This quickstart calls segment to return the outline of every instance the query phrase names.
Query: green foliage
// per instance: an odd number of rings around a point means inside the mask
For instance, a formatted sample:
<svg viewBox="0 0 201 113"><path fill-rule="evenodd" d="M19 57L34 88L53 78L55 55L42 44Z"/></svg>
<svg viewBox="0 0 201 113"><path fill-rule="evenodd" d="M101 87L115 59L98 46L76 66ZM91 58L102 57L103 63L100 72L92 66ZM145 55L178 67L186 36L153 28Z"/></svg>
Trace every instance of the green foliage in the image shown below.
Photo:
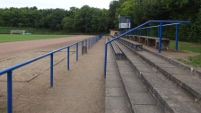
<svg viewBox="0 0 201 113"><path fill-rule="evenodd" d="M68 31L69 31L69 32L74 30L74 24L73 26L74 20L70 17L65 17L62 21L63 28Z"/></svg>
<svg viewBox="0 0 201 113"><path fill-rule="evenodd" d="M187 20L191 21L191 25L184 25L180 26L179 31L179 39L182 41L197 42L201 42L201 32L200 28L201 24L201 1L199 0L147 0L120 0L119 1L115 1L111 2L113 3L110 7L109 12L110 14L114 14L116 15L111 18L110 23L113 19L113 24L115 24L114 27L118 28L118 22L117 18L119 14L123 16L131 16L132 18L132 27L138 26L139 25L149 20ZM175 39L175 28L171 27L166 27L163 32L163 36L171 39ZM157 30L155 29L151 31L151 35L153 36L157 36ZM115 18L116 21L114 21Z"/></svg>
<svg viewBox="0 0 201 113"><path fill-rule="evenodd" d="M38 10L37 7L33 7L29 8L28 7L22 8L12 8L0 9L0 27L22 28L29 28L42 29L44 30L47 29L54 31L69 32L74 33L72 32L91 33L107 32L108 30L108 26L109 20L108 11L105 9L101 9L90 7L86 5L81 8L71 7L70 10L58 9L60 8L54 9L46 9ZM1 34L4 31L0 31ZM9 33L8 31L5 33ZM40 32L43 34L45 33Z"/></svg>
<svg viewBox="0 0 201 113"><path fill-rule="evenodd" d="M16 41L31 40L45 39L58 38L64 38L65 36L65 38L70 36L72 35L0 35L0 42L9 42Z"/></svg>

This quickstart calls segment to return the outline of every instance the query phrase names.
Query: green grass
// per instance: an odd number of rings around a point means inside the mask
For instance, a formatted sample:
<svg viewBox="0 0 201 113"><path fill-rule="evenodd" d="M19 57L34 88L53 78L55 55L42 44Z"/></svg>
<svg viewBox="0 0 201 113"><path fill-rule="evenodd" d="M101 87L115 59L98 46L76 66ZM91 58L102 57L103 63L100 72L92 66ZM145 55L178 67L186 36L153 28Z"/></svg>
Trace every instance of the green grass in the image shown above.
<svg viewBox="0 0 201 113"><path fill-rule="evenodd" d="M192 43L186 42L179 42L178 47L179 45L179 50L185 50L193 52L201 53L201 44ZM170 44L170 48L175 49L175 41L172 41L171 39Z"/></svg>
<svg viewBox="0 0 201 113"><path fill-rule="evenodd" d="M0 106L0 113L6 113L6 109L7 110L5 106ZM5 97L5 95L1 94L0 93L0 98L3 97Z"/></svg>
<svg viewBox="0 0 201 113"><path fill-rule="evenodd" d="M8 42L19 41L32 40L45 39L58 38L62 38L71 36L73 35L0 35L0 42Z"/></svg>
<svg viewBox="0 0 201 113"><path fill-rule="evenodd" d="M181 58L178 58L177 60L186 64L191 65L197 67L201 67L201 44L192 43L184 42L179 42L179 50L184 50L192 52L200 53L199 55L195 56L191 57L193 56L191 56L187 58L189 61L187 61ZM170 41L170 48L174 49L175 47L175 41Z"/></svg>
<svg viewBox="0 0 201 113"><path fill-rule="evenodd" d="M192 57L191 56L187 58L189 59L187 60L191 61L186 63L197 67L201 67L201 53L200 55Z"/></svg>
<svg viewBox="0 0 201 113"><path fill-rule="evenodd" d="M4 97L4 95L2 94L0 94L0 97Z"/></svg>
<svg viewBox="0 0 201 113"><path fill-rule="evenodd" d="M7 109L6 107L2 107L1 105L0 109L0 113L6 113Z"/></svg>

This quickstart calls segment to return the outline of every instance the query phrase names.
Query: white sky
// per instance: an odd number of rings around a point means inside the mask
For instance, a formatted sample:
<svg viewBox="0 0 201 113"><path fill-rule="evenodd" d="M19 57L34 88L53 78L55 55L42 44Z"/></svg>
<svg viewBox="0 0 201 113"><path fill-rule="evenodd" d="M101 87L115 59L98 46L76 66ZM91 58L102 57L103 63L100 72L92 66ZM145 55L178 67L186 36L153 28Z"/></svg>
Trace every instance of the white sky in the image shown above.
<svg viewBox="0 0 201 113"><path fill-rule="evenodd" d="M69 10L69 8L74 6L75 7L80 8L84 5L89 5L91 7L101 8L101 9L103 8L108 9L109 7L109 3L113 0L0 0L0 8L19 7L17 8L24 7L31 7L35 6L40 9L44 9L51 8L55 9L56 8L60 8Z"/></svg>

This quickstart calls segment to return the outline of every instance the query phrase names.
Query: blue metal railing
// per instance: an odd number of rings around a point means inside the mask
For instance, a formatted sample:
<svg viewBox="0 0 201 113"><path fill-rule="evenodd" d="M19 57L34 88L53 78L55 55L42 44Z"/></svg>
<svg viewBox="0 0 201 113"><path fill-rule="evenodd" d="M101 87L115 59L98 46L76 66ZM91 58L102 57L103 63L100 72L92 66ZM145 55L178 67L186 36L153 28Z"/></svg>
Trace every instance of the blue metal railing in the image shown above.
<svg viewBox="0 0 201 113"><path fill-rule="evenodd" d="M121 34L115 38L114 38L111 40L107 42L106 42L105 46L105 50L104 63L104 77L106 78L107 60L107 56L108 44L128 34L132 32L137 31L137 30L142 28L144 26L149 24L150 23L160 23L159 26L156 27L159 27L159 39L160 37L159 44L159 48L158 50L160 54L162 42L162 28L163 24L169 24L174 23L177 27L177 31L178 29L178 23L181 24L189 24L190 22L190 21L170 20L150 20L146 22L136 27L125 32ZM177 33L175 34L178 34L178 30ZM177 39L178 41L178 36Z"/></svg>
<svg viewBox="0 0 201 113"><path fill-rule="evenodd" d="M12 73L14 70L24 66L41 59L46 57L49 56L50 56L50 87L53 87L54 81L54 53L56 53L62 50L67 49L67 68L69 71L70 67L70 47L74 46L75 44L76 46L76 61L78 61L78 44L81 43L82 43L82 47L83 48L83 46L84 46L92 47L96 42L102 38L102 36L97 36L95 37L86 39L79 42L74 43L58 49L53 51L37 57L30 60L24 62L7 68L0 71L0 76L7 73L7 113L12 113L13 110L12 105L13 105L12 100L12 75L13 77ZM87 41L88 42L91 42L89 43L88 44L87 46ZM83 53L83 49L82 50L82 54ZM85 45L84 44L85 41Z"/></svg>

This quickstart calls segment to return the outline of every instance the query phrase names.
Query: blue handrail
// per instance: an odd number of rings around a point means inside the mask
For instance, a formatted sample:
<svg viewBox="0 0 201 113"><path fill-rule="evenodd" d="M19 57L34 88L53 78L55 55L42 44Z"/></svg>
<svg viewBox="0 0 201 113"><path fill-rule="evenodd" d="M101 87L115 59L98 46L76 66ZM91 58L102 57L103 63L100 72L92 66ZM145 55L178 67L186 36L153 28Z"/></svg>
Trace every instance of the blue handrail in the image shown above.
<svg viewBox="0 0 201 113"><path fill-rule="evenodd" d="M24 66L41 59L46 57L49 56L50 56L50 87L53 87L53 82L54 78L53 80L54 72L54 53L56 53L62 50L67 49L67 68L69 71L70 67L70 47L74 46L75 44L76 46L76 61L78 61L78 44L81 43L86 42L86 45L88 40L89 41L93 40L93 43L89 43L87 44L91 44L87 46L89 46L92 47L95 43L96 42L102 38L102 36L98 36L90 38L71 44L66 46L45 54L37 57L30 60L28 60L19 64L12 66L2 70L0 70L0 76L6 73L7 73L7 113L12 113L13 109L12 111L12 104L13 106L12 99L12 73L14 70ZM83 54L83 50L82 48L82 52Z"/></svg>
<svg viewBox="0 0 201 113"><path fill-rule="evenodd" d="M159 53L160 53L162 37L162 27L164 22L166 24L171 23L169 24L174 23L177 25L178 23L183 24L189 24L190 22L190 21L174 20L150 20L136 27L125 32L121 34L115 38L114 38L111 40L107 42L106 42L105 46L105 50L104 63L104 77L106 78L107 60L107 56L108 44L128 34L143 27L144 26L150 23L160 23L159 28L160 28L159 31L160 29L159 36L160 36L159 39L160 37L159 44Z"/></svg>

